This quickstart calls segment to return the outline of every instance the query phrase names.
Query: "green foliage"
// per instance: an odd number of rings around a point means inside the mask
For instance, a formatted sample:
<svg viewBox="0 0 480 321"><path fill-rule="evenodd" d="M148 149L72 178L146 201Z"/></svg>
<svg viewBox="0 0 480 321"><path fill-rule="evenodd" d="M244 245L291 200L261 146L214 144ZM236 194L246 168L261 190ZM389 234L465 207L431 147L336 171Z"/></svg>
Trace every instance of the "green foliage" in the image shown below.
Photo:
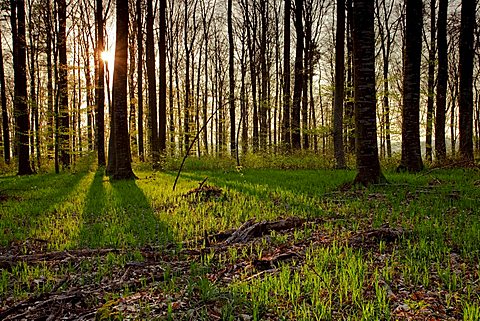
<svg viewBox="0 0 480 321"><path fill-rule="evenodd" d="M139 179L135 181L110 181L102 172L86 164L77 168L75 173L41 174L28 177L7 176L0 178L3 196L0 202L0 243L2 247L13 246L22 254L30 253L32 240L38 240L46 250L110 247L128 249L127 254L111 253L95 260L84 261L78 266L65 265L56 269L44 264L19 264L0 272L0 299L13 296L17 300L50 291L66 275L77 272L76 286L102 282L130 262L141 263L144 259L139 247L156 246L161 249L168 245L194 240L204 240L204 236L239 226L249 219L271 220L293 216L315 219L319 222L288 234L274 232L254 243L241 247L230 247L221 253L204 251L196 262L191 263L187 279L176 270L166 266L158 288L172 298L165 308L167 318L182 319L176 310L179 303L172 299L181 291L198 299L201 305L190 318L208 320L207 305L219 301L219 314L223 320L238 319L238 314L247 314L254 320L271 317L280 320L393 320L399 317L393 313L398 306L418 314L433 308L426 295L435 292L455 317L463 316L463 320L476 320L479 312L480 296L478 262L480 258L479 175L475 169L440 169L413 175L386 170L386 177L391 184L346 190L338 188L353 180L355 172L351 170L335 171L321 168L329 164L318 162L315 155L304 154L287 157L247 155L242 161L243 168L236 168L233 159L190 159L175 191L171 190L177 171L152 172L147 165L138 165L134 170ZM332 240L328 245L309 244L305 249L303 260L279 264L272 272L253 277L247 270L230 284L215 283L210 276L218 268L263 259L272 247L286 248L312 242L320 234ZM394 244L381 240L372 251L368 244L357 248L346 242L355 233L383 226L402 228L406 232ZM114 306L119 294L111 294L97 315L97 319L121 318ZM206 185L217 187L218 193L209 196L191 192L207 177ZM397 295L403 291L411 295L392 299L392 291ZM181 252L182 245L176 245L172 253ZM149 280L142 275L144 285Z"/></svg>

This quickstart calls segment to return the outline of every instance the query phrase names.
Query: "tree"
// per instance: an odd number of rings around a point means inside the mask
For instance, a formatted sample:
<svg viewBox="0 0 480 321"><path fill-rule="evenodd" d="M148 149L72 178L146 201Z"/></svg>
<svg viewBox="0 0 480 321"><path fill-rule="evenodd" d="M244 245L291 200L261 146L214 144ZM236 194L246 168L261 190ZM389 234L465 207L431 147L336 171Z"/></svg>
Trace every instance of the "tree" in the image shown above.
<svg viewBox="0 0 480 321"><path fill-rule="evenodd" d="M475 25L475 15L476 9L475 0L462 0L460 37L459 62L460 85L459 106L459 129L460 151L460 157L466 161L473 162L474 158L473 151L473 94L472 90L473 76L473 36Z"/></svg>
<svg viewBox="0 0 480 321"><path fill-rule="evenodd" d="M134 179L135 176L132 170L129 143L127 103L128 102L127 93L127 82L128 76L127 67L128 45L128 35L129 5L128 0L117 0L116 9L116 35L115 58L115 65L113 77L113 108L114 126L112 130L115 132L113 141L115 145L114 151L115 163L115 167L113 175L113 179Z"/></svg>
<svg viewBox="0 0 480 321"><path fill-rule="evenodd" d="M137 28L137 52L138 56L137 73L137 98L138 106L137 104L138 122L138 150L140 161L144 161L144 146L143 123L143 33L142 12L142 8L141 6L142 0L136 0Z"/></svg>
<svg viewBox="0 0 480 321"><path fill-rule="evenodd" d="M430 13L431 17L430 34L430 44L428 60L428 87L427 108L426 131L426 149L425 154L427 161L432 162L432 133L433 125L434 103L434 88L435 84L434 82L436 58L436 27L435 23L436 9L436 0L430 0Z"/></svg>
<svg viewBox="0 0 480 321"><path fill-rule="evenodd" d="M159 31L159 130L158 134L159 144L159 151L163 156L166 151L166 108L167 110L166 98L167 94L166 93L166 0L160 0L159 21L160 26Z"/></svg>
<svg viewBox="0 0 480 321"><path fill-rule="evenodd" d="M67 49L67 40L66 27L67 7L66 0L58 0L58 13L57 11L59 25L58 30L58 37L57 46L59 62L58 78L59 110L59 115L57 116L59 120L59 143L60 161L63 168L68 168L70 165L70 141L69 136L70 124L68 96L68 72Z"/></svg>
<svg viewBox="0 0 480 321"><path fill-rule="evenodd" d="M339 0L337 3L337 27L336 34L335 57L335 85L334 108L333 116L334 136L334 151L337 168L345 168L345 157L343 141L343 111L344 95L345 63L344 65L345 57L344 49L345 35L345 0Z"/></svg>
<svg viewBox="0 0 480 321"><path fill-rule="evenodd" d="M101 58L101 54L104 49L104 30L103 7L103 0L97 0L96 3L96 13L95 11L96 19L97 41L95 54L96 56L95 83L95 99L96 105L95 116L96 132L97 156L98 166L106 166L105 155L105 136L104 117L105 91L104 83L105 85L104 63Z"/></svg>
<svg viewBox="0 0 480 321"><path fill-rule="evenodd" d="M299 150L301 147L300 118L302 92L303 86L303 58L304 44L303 15L303 0L295 0L295 21L294 21L297 38L295 63L294 67L295 71L294 90L291 121L292 141L292 148Z"/></svg>
<svg viewBox="0 0 480 321"><path fill-rule="evenodd" d="M234 43L233 34L232 11L232 0L228 0L227 13L227 21L229 48L229 106L231 126L230 127L230 148L232 156L234 156L236 151L236 147L235 114L235 88L234 65Z"/></svg>
<svg viewBox="0 0 480 321"><path fill-rule="evenodd" d="M291 137L290 114L291 101L290 84L290 19L291 0L285 0L284 7L284 66L283 89L283 123L282 121L283 142L287 150L290 150Z"/></svg>
<svg viewBox="0 0 480 321"><path fill-rule="evenodd" d="M157 120L157 110L156 87L155 58L153 24L154 21L152 0L148 0L147 3L146 30L146 62L148 85L148 103L149 111L148 124L152 162L154 167L158 166L159 160L159 143L157 129L158 129Z"/></svg>
<svg viewBox="0 0 480 321"><path fill-rule="evenodd" d="M374 5L373 1L367 0L354 0L353 17L353 45L354 67L355 115L356 150L357 164L357 175L353 183L366 185L384 182L385 179L381 171L378 154L376 123L376 104L375 81L375 44L374 21Z"/></svg>
<svg viewBox="0 0 480 321"><path fill-rule="evenodd" d="M16 136L15 140L18 160L18 175L31 175L33 171L30 165L29 144L29 125L27 99L26 54L25 19L25 5L24 0L11 0L11 17L12 33L13 55L14 77L14 104L15 126L15 132Z"/></svg>
<svg viewBox="0 0 480 321"><path fill-rule="evenodd" d="M438 23L437 21L438 29L437 35L438 51L438 68L437 83L436 104L435 127L435 153L437 160L442 161L445 159L446 155L445 129L446 107L448 76L448 57L447 30L446 32L447 22L448 0L439 0Z"/></svg>
<svg viewBox="0 0 480 321"><path fill-rule="evenodd" d="M2 45L2 35L0 30L0 94L2 115L3 147L3 156L6 164L10 164L10 137L8 116L6 94L6 90L4 70L3 50Z"/></svg>
<svg viewBox="0 0 480 321"><path fill-rule="evenodd" d="M406 0L406 20L404 66L403 91L403 110L402 114L403 118L402 127L402 158L398 170L406 170L410 172L417 172L423 169L423 164L421 156L420 142L419 115L420 85L420 70L422 42L422 21L423 17L422 12L422 1L414 0Z"/></svg>

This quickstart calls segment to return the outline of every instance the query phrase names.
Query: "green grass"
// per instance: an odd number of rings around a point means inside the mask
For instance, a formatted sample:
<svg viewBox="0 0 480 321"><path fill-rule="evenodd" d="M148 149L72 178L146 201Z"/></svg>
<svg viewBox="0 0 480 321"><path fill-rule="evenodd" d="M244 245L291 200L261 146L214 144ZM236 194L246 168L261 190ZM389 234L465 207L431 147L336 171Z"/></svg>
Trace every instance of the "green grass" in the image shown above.
<svg viewBox="0 0 480 321"><path fill-rule="evenodd" d="M146 317L162 309L164 319L207 319L215 312L224 320L232 320L241 315L249 315L254 320L394 320L408 316L431 317L436 313L466 320L479 320L480 310L480 172L475 169L439 169L414 175L385 172L389 184L341 191L338 187L353 180L355 172L351 170L305 169L296 159L280 158L272 165L280 169L267 168L267 161L250 156L239 169L229 160L220 162L189 160L175 192L171 191L177 171L151 172L146 165L135 166L137 181L115 182L89 164L77 167L76 173L42 174L27 177L5 176L0 178L2 199L0 203L0 254L31 254L35 251L57 251L86 248L117 248L126 250L78 263L19 263L0 272L0 301L11 303L50 291L103 282L122 273L131 262L142 262L144 247L155 248L165 260L163 276L153 287L148 275L141 276L145 291L162 302L156 307L149 300L141 301L139 315ZM249 219L274 220L292 216L298 216L318 221L292 233L274 233L248 244L192 257L181 255L181 243L192 240L203 240L204 236L239 226ZM382 242L358 247L350 246L348 241L352 235L383 226L402 228L405 232L397 242ZM257 271L248 263L271 256L273 251L293 250L300 253L300 259L284 263L268 272ZM122 311L113 312L119 298L130 297L130 288L105 293L103 314L122 318ZM184 195L207 177L206 184L222 188L221 194L207 199ZM213 277L229 266L235 277L227 281ZM179 293L198 305L186 312L178 297ZM304 166L314 161L307 154ZM66 277L68 282L56 289ZM173 160L167 168L174 168ZM77 277L67 278L73 272Z"/></svg>

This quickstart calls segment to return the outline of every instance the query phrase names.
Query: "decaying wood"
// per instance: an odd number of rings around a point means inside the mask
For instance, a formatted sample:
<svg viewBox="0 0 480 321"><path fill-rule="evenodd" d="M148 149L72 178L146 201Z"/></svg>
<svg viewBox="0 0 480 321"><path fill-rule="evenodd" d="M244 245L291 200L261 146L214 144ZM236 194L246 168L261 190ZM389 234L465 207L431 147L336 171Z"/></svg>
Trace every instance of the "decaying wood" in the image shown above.
<svg viewBox="0 0 480 321"><path fill-rule="evenodd" d="M380 227L382 228L373 229L365 231L360 232L350 237L349 242L350 245L356 245L370 243L374 242L375 243L379 243L380 241L389 242L393 242L397 240L404 234L404 230L402 228L398 228Z"/></svg>
<svg viewBox="0 0 480 321"><path fill-rule="evenodd" d="M279 232L301 227L305 223L305 219L300 218L296 217L292 217L286 219L272 222L266 221L255 223L255 219L251 219L247 221L234 232L231 236L226 239L225 243L228 244L241 243L245 243L249 241L254 238L260 237L267 234L271 233L273 231Z"/></svg>

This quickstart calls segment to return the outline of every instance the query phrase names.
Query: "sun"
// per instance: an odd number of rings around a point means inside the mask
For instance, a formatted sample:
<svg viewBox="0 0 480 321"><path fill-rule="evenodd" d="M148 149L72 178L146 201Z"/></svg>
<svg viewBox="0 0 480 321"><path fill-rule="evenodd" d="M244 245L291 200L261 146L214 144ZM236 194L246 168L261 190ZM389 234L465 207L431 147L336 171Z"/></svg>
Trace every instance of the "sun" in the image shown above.
<svg viewBox="0 0 480 321"><path fill-rule="evenodd" d="M102 52L101 53L101 59L105 62L109 64L113 64L114 62L114 58L115 58L113 53L109 51L104 51Z"/></svg>

